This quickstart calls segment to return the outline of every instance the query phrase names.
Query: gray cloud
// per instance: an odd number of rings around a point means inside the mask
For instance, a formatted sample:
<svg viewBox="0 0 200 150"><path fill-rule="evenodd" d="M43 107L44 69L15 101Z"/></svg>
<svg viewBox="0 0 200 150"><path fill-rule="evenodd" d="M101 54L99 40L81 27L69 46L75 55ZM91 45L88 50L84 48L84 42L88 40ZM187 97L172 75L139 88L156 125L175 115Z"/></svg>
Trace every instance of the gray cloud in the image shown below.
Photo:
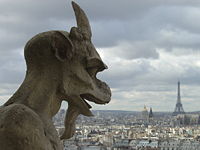
<svg viewBox="0 0 200 150"><path fill-rule="evenodd" d="M101 109L119 109L140 110L144 104L150 105L157 110L169 110L169 107L175 103L176 95L176 83L179 78L183 84L184 89L183 94L183 100L187 105L187 110L198 110L198 102L200 79L199 45L200 37L199 33L200 29L200 10L199 12L200 2L193 0L176 0L172 1L160 0L150 0L146 1L142 0L126 0L128 1L104 0L100 1L92 0L76 0L86 12L90 20L93 32L93 41L105 61L109 65L109 70L99 74L98 77L108 82L113 90L113 100L108 106L94 106L94 108ZM69 31L71 27L76 25L75 18L71 6L70 1L64 0L59 1L49 0L40 1L38 0L21 0L17 1L5 0L0 0L0 99L5 99L10 96L23 80L25 72L25 63L23 57L23 47L28 40L37 33L56 29ZM123 100L123 107L120 105ZM190 103L193 102L195 106Z"/></svg>

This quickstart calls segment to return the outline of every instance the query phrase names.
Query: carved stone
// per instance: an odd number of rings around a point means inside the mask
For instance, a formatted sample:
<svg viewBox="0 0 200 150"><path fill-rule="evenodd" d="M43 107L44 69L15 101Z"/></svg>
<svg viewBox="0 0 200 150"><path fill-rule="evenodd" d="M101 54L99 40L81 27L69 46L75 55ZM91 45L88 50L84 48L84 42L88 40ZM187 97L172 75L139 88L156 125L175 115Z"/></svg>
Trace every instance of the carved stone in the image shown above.
<svg viewBox="0 0 200 150"><path fill-rule="evenodd" d="M93 116L90 110L91 106L85 101L88 100L98 104L105 104L109 102L111 98L111 91L107 84L96 78L97 73L107 68L101 59L91 41L92 34L88 19L84 12L76 3L72 2L77 22L77 27L72 27L70 33L63 31L50 31L38 34L28 41L25 47L24 51L27 68L25 79L22 84L16 92L4 105L0 107L0 150L62 150L61 139L67 139L73 136L75 129L75 123L76 117L80 114L87 116ZM60 138L57 132L52 122L52 118L59 110L63 100L68 102L69 105L65 119L65 130L62 136Z"/></svg>

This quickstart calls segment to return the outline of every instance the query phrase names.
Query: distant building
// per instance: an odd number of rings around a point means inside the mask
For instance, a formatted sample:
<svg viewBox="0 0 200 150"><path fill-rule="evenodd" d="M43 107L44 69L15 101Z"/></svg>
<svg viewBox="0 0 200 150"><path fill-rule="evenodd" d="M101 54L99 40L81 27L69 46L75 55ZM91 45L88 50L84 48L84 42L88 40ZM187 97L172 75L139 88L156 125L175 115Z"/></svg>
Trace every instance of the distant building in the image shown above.
<svg viewBox="0 0 200 150"><path fill-rule="evenodd" d="M161 141L159 142L159 146L160 150L200 150L200 143L198 141L190 140L173 140L168 139L168 140Z"/></svg>
<svg viewBox="0 0 200 150"><path fill-rule="evenodd" d="M142 112L142 120L145 122L143 123L147 123L149 119L149 114L147 109L145 105L144 104L144 108Z"/></svg>
<svg viewBox="0 0 200 150"><path fill-rule="evenodd" d="M181 102L180 86L180 81L178 81L177 95L177 100L176 105L174 111L172 115L175 116L181 114L185 114L182 103Z"/></svg>
<svg viewBox="0 0 200 150"><path fill-rule="evenodd" d="M150 108L149 114L148 123L152 125L153 123L154 125L154 116L152 108Z"/></svg>
<svg viewBox="0 0 200 150"><path fill-rule="evenodd" d="M176 126L181 125L198 125L200 122L200 118L199 114L180 114L174 117L174 121Z"/></svg>
<svg viewBox="0 0 200 150"><path fill-rule="evenodd" d="M140 140L142 141L138 141L140 142L138 143L136 148L139 150L142 149L158 149L159 143L158 145L158 141L144 140Z"/></svg>
<svg viewBox="0 0 200 150"><path fill-rule="evenodd" d="M154 117L153 113L152 108L150 108L149 117L149 118L153 118Z"/></svg>
<svg viewBox="0 0 200 150"><path fill-rule="evenodd" d="M180 144L180 145L179 149L182 150L199 150L200 148L200 143L198 141L188 140L184 140L186 141L182 141Z"/></svg>
<svg viewBox="0 0 200 150"><path fill-rule="evenodd" d="M171 140L167 139L169 140L164 140L159 142L159 146L160 150L179 150L180 142L180 141L175 140Z"/></svg>

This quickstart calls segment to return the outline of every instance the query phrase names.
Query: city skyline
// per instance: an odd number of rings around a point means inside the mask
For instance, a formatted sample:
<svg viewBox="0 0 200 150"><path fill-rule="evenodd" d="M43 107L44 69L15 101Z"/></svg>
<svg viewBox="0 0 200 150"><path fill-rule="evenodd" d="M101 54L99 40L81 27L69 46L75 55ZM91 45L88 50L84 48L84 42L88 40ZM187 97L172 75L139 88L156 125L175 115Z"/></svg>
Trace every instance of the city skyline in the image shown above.
<svg viewBox="0 0 200 150"><path fill-rule="evenodd" d="M84 10L87 14L90 21L93 34L93 42L97 50L109 68L106 72L99 73L98 77L108 83L112 90L112 99L110 103L102 106L91 103L94 110L116 110L141 111L145 104L148 108L152 107L154 111L162 111L173 112L177 99L177 83L180 79L181 85L181 99L185 112L200 111L200 91L200 20L200 2L193 0L188 1L182 0L167 1L149 0L148 2L144 0L127 0L126 2L118 0L112 0L108 1L104 0L99 1L95 0L92 1L88 0L75 0ZM76 25L73 12L71 6L71 1L67 0L55 1L51 0L45 1L31 0L27 1L23 0L18 1L4 0L0 0L0 59L1 64L0 69L0 105L2 105L17 89L23 80L26 69L25 62L23 56L23 48L28 40L33 36L38 33L50 30L63 30L70 31L70 28ZM66 103L61 107L66 108Z"/></svg>

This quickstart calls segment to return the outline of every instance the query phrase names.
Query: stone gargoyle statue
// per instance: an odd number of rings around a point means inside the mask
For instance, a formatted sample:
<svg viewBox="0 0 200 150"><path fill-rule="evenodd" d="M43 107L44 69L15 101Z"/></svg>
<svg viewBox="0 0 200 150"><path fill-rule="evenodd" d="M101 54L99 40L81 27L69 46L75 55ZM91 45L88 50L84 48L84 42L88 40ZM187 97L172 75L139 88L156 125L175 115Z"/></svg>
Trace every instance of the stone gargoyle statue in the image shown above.
<svg viewBox="0 0 200 150"><path fill-rule="evenodd" d="M96 74L107 68L97 52L91 41L92 34L88 19L83 10L74 2L72 4L77 22L77 27L72 27L69 33L65 31L50 31L38 34L28 41L25 47L24 52L27 68L25 79L20 87L8 101L4 105L0 107L0 150L62 150L61 139L67 139L73 136L75 129L75 121L78 115L93 116L90 110L91 106L85 101L88 100L98 104L105 104L109 102L111 98L111 92L109 86L105 83L96 78ZM60 138L52 122L52 118L59 110L63 100L68 101L68 108L65 120L65 130L62 136Z"/></svg>

